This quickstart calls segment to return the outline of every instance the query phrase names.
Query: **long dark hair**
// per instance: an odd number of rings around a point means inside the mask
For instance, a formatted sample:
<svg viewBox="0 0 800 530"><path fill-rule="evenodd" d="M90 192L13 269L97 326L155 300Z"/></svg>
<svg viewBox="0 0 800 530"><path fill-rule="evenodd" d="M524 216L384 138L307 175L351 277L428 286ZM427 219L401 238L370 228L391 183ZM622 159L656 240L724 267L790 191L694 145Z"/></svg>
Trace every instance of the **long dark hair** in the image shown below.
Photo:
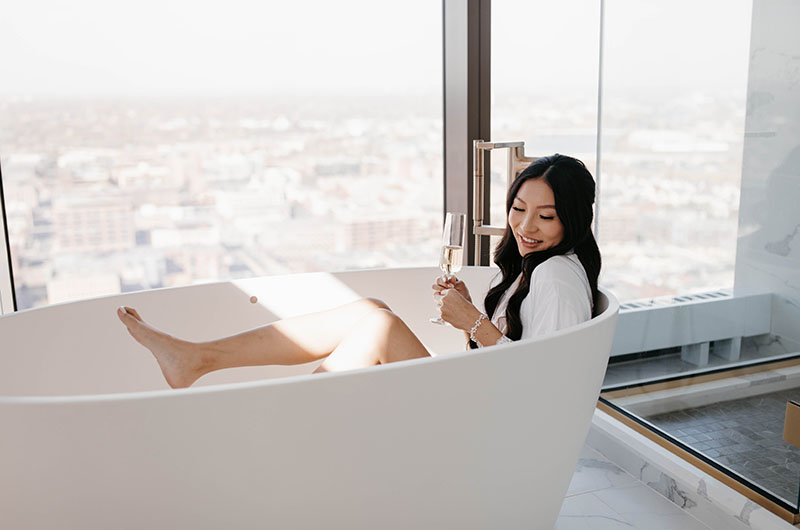
<svg viewBox="0 0 800 530"><path fill-rule="evenodd" d="M534 160L514 181L508 192L506 203L506 217L520 188L526 180L541 178L550 186L554 195L556 213L564 228L562 241L554 247L521 257L516 240L508 223L502 239L495 249L494 260L501 270L503 280L488 292L484 301L485 310L491 319L502 296L522 272L522 278L518 287L510 298L505 315L507 324L506 336L513 340L520 340L523 327L520 316L520 305L529 292L530 282L534 269L552 256L565 254L574 250L586 273L594 302L598 298L597 282L601 266L601 256L591 229L593 214L592 204L595 198L595 184L594 179L581 161L560 153Z"/></svg>

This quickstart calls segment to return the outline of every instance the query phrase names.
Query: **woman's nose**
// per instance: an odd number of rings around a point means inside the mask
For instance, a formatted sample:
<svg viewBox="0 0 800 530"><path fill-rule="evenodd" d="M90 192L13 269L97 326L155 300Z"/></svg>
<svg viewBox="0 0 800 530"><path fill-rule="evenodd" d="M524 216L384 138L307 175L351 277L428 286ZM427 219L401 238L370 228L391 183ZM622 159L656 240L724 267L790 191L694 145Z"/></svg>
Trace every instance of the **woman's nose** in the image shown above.
<svg viewBox="0 0 800 530"><path fill-rule="evenodd" d="M527 216L523 219L522 226L523 230L528 233L532 233L537 230L537 226L535 222L535 218L532 216Z"/></svg>

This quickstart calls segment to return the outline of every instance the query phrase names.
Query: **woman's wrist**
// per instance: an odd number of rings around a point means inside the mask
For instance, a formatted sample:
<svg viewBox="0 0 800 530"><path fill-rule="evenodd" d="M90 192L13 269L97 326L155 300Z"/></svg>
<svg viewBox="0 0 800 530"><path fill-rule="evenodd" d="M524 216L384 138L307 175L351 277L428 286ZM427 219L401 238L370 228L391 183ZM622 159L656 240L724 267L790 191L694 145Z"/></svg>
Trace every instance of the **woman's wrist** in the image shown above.
<svg viewBox="0 0 800 530"><path fill-rule="evenodd" d="M470 329L464 331L472 341L482 347L490 346L496 344L498 340L502 338L503 334L492 322L488 316L478 312L473 325Z"/></svg>
<svg viewBox="0 0 800 530"><path fill-rule="evenodd" d="M476 343L480 344L480 343L476 336L477 332L484 320L488 321L488 317L484 314L479 312L477 317L472 327L468 332L470 340Z"/></svg>
<svg viewBox="0 0 800 530"><path fill-rule="evenodd" d="M470 333L470 330L476 321L483 313L476 307L473 304L468 312L469 316L463 319L457 328L462 330L468 334Z"/></svg>

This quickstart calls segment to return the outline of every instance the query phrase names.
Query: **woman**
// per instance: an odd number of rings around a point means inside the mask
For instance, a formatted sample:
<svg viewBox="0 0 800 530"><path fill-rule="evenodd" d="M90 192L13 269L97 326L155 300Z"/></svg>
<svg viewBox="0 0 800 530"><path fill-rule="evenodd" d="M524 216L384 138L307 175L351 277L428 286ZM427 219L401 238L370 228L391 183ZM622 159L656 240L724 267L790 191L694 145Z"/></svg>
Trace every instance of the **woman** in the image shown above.
<svg viewBox="0 0 800 530"><path fill-rule="evenodd" d="M520 174L509 189L506 206L508 222L505 233L495 252L495 262L500 268L480 308L473 305L467 286L456 277L437 279L433 289L443 320L467 333L472 347L482 347L547 333L588 320L591 316L601 262L599 251L591 231L595 185L590 174L580 160L558 154L536 160ZM382 301L368 298L330 310L277 321L239 334L208 342L194 343L173 337L149 326L132 307L118 308L118 316L133 337L154 354L169 385L174 388L187 387L204 374L224 368L271 364L292 365L324 359L317 372L338 371L428 356L429 352L407 326Z"/></svg>

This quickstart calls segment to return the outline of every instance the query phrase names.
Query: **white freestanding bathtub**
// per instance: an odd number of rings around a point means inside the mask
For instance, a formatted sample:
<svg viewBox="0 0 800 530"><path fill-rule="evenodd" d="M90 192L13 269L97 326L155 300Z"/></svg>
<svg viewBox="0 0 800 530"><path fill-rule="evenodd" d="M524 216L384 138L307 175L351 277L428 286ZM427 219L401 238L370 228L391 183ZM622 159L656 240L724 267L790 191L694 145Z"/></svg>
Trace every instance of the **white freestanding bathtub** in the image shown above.
<svg viewBox="0 0 800 530"><path fill-rule="evenodd" d="M619 303L606 292L601 314L588 322L543 338L466 352L462 332L428 323L434 312L429 290L438 270L427 268L305 274L209 284L128 294L53 306L0 317L0 529L155 529L160 528L389 529L552 528L591 421L612 342ZM133 305L150 323L185 339L202 340L236 332L279 318L337 305L364 296L383 298L439 356L341 373L311 375L314 366L239 368L207 375L189 389L169 390L151 354L132 340L115 315L116 306ZM496 269L468 268L461 274L477 297Z"/></svg>

